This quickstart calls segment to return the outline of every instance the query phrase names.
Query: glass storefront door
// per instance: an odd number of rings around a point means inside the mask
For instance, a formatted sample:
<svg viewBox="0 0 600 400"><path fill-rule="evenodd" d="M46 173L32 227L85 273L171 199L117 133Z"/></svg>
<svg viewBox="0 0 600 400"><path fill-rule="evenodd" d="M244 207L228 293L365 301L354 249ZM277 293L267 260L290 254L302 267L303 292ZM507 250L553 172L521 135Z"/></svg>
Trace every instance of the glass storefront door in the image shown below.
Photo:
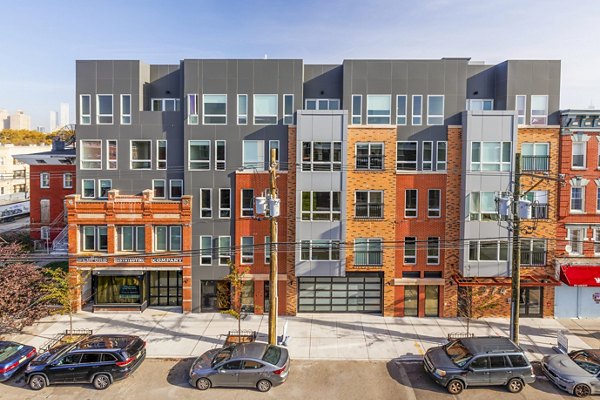
<svg viewBox="0 0 600 400"><path fill-rule="evenodd" d="M439 286L435 285L426 285L425 288L425 317L439 317Z"/></svg>
<svg viewBox="0 0 600 400"><path fill-rule="evenodd" d="M418 316L418 286L404 286L404 316Z"/></svg>
<svg viewBox="0 0 600 400"><path fill-rule="evenodd" d="M98 275L94 277L95 279L95 304L99 305L114 304L142 304L145 300L146 293L143 275L137 276L114 276Z"/></svg>
<svg viewBox="0 0 600 400"><path fill-rule="evenodd" d="M543 289L542 287L522 287L520 290L520 316L527 317L542 317L542 311Z"/></svg>

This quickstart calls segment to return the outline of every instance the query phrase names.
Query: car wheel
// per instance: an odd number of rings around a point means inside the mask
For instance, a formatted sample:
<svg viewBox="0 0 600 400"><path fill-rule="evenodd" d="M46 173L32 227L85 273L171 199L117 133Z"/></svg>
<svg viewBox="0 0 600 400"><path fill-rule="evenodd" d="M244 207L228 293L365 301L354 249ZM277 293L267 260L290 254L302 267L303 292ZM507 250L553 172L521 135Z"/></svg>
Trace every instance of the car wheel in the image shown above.
<svg viewBox="0 0 600 400"><path fill-rule="evenodd" d="M590 387L584 384L579 384L575 386L573 390L573 394L577 397L582 398L589 396L591 394L591 390Z"/></svg>
<svg viewBox="0 0 600 400"><path fill-rule="evenodd" d="M99 390L103 390L107 388L111 383L110 378L108 375L104 374L99 374L94 377L92 382L95 389Z"/></svg>
<svg viewBox="0 0 600 400"><path fill-rule="evenodd" d="M258 381L257 385L256 386L259 392L266 392L270 390L272 386L271 382L263 379L263 380Z"/></svg>
<svg viewBox="0 0 600 400"><path fill-rule="evenodd" d="M512 393L517 393L521 392L524 388L524 383L518 378L513 378L508 381L507 386L508 391Z"/></svg>
<svg viewBox="0 0 600 400"><path fill-rule="evenodd" d="M201 378L196 381L196 388L200 390L206 390L210 388L211 386L211 381L206 378Z"/></svg>
<svg viewBox="0 0 600 400"><path fill-rule="evenodd" d="M447 385L447 391L451 394L455 395L460 393L464 390L464 386L463 382L457 379L455 379L450 381Z"/></svg>
<svg viewBox="0 0 600 400"><path fill-rule="evenodd" d="M46 387L46 382L45 378L41 375L33 375L29 380L29 387L33 390L40 390Z"/></svg>

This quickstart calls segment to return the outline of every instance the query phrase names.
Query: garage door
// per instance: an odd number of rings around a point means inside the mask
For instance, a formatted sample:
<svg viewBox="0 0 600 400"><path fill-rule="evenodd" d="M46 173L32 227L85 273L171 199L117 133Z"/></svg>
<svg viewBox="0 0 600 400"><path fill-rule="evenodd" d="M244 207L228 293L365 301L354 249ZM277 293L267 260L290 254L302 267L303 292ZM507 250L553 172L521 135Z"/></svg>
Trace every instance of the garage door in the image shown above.
<svg viewBox="0 0 600 400"><path fill-rule="evenodd" d="M356 275L344 277L299 277L298 302L298 312L355 312L378 313L382 312L382 277L371 274L369 275Z"/></svg>

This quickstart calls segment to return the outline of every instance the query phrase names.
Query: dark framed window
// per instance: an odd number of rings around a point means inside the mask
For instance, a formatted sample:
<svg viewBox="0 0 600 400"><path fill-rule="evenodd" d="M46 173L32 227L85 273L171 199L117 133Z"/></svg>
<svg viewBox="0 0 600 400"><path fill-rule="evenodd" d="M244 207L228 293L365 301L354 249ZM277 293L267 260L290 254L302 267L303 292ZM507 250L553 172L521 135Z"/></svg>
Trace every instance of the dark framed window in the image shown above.
<svg viewBox="0 0 600 400"><path fill-rule="evenodd" d="M182 295L183 291L182 286L182 271L153 271L149 273L149 292L150 290L149 303L150 306L182 306Z"/></svg>

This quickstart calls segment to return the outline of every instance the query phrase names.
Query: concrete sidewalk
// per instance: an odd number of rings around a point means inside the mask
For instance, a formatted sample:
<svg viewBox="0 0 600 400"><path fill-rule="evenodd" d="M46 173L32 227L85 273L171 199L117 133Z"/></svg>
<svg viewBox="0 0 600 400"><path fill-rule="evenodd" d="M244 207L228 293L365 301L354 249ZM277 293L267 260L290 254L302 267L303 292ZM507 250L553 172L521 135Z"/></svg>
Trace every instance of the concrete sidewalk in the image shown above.
<svg viewBox="0 0 600 400"><path fill-rule="evenodd" d="M358 314L301 314L294 317L279 317L278 322L278 334L282 332L284 324L288 322L288 333L291 337L288 347L292 357L298 359L389 360L394 358L419 357L430 347L445 343L448 333L466 332L465 321L461 319L431 318L397 318ZM148 356L160 358L183 358L200 355L206 350L222 345L228 331L237 329L237 322L232 317L218 313L202 314L186 314L153 309L149 309L142 313L98 313L82 312L74 315L74 329L91 329L96 334L116 333L138 335L147 342ZM531 360L538 360L545 355L554 353L553 348L556 344L557 330L569 329L569 350L596 347L600 344L600 320L566 320L521 318L520 342ZM11 339L38 347L42 346L55 335L68 329L68 316L53 316L42 320ZM495 319L471 320L470 331L477 336L496 335L509 336L509 320L499 318ZM242 322L242 328L259 332L258 340L267 340L268 317L252 315Z"/></svg>

